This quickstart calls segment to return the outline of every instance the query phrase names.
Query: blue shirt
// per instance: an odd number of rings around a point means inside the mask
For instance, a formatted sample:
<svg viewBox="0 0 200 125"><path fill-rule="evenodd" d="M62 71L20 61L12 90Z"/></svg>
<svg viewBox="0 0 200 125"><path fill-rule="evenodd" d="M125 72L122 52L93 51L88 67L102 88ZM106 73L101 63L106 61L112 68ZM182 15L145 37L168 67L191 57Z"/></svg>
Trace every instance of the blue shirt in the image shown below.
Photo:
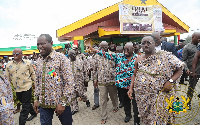
<svg viewBox="0 0 200 125"><path fill-rule="evenodd" d="M101 52L103 51L99 52L99 50L97 54L107 59L114 61L116 65L116 70L115 85L118 87L126 89L129 89L131 84L131 78L134 72L135 66L134 64L137 57L137 54L133 54L133 56L130 61L129 61L123 53L118 53L110 54L107 52Z"/></svg>
<svg viewBox="0 0 200 125"><path fill-rule="evenodd" d="M178 57L181 61L182 59L182 54L183 48L177 51L178 55Z"/></svg>

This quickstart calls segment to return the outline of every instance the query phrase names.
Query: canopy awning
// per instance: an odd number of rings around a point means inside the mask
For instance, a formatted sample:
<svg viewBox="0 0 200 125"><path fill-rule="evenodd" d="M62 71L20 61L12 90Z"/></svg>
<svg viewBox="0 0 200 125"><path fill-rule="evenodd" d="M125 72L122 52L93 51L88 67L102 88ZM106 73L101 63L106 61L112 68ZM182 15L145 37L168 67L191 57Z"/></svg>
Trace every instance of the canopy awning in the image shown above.
<svg viewBox="0 0 200 125"><path fill-rule="evenodd" d="M4 48L0 48L0 56L12 56L13 54L13 50L16 48L21 48L24 55L29 55L34 53L32 52L39 53L39 49L38 51L37 46L25 47L27 46L22 46L20 47L12 47ZM63 43L59 44L53 44L53 49L56 49L54 50L59 49L65 48L65 44L67 43Z"/></svg>
<svg viewBox="0 0 200 125"><path fill-rule="evenodd" d="M169 11L169 10L156 0L146 0L146 3L141 0L125 0L123 1L115 4L97 12L93 14L75 22L62 28L57 30L57 36L59 41L66 40L82 40L89 37L92 38L98 38L103 37L109 35L121 35L126 36L126 34L120 34L120 32L114 28L112 28L112 32L111 30L107 31L102 29L102 27L119 27L120 26L119 17L119 9L118 4L121 3L128 4L136 6L158 5L162 6L162 21L164 25L165 30L166 31L160 35L165 36L172 36L180 34L189 32L189 26L187 25L183 22L177 17Z"/></svg>

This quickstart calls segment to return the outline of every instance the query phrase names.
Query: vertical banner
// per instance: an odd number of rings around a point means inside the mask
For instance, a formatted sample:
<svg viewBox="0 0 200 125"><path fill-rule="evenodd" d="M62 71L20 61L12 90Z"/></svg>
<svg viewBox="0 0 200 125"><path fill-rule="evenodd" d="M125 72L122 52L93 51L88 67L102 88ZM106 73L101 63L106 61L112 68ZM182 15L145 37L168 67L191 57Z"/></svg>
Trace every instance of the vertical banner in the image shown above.
<svg viewBox="0 0 200 125"><path fill-rule="evenodd" d="M162 31L163 28L162 23L162 7L156 5L144 6L135 6L127 4L119 4L119 12L120 30L121 34L149 34L155 31Z"/></svg>
<svg viewBox="0 0 200 125"><path fill-rule="evenodd" d="M158 32L164 32L164 29L162 21L162 7L158 5L154 5L153 7L153 11L154 23L155 31Z"/></svg>

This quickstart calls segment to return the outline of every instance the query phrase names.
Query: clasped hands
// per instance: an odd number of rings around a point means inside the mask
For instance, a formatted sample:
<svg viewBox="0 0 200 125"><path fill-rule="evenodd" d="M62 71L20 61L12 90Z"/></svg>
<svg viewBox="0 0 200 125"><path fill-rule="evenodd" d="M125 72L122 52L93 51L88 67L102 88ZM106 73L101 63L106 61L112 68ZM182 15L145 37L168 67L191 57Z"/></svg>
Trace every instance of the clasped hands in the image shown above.
<svg viewBox="0 0 200 125"><path fill-rule="evenodd" d="M60 104L59 103L56 107L55 111L56 115L56 116L60 116L65 110L65 106L63 106ZM38 115L39 111L39 103L40 102L36 101L34 103L33 109L34 108L35 111Z"/></svg>

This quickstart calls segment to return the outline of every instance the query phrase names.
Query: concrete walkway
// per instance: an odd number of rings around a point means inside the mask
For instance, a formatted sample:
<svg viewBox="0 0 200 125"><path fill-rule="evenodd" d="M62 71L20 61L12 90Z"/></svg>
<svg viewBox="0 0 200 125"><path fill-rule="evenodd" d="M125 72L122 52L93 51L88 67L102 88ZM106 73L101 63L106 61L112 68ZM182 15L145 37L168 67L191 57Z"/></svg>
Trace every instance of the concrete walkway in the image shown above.
<svg viewBox="0 0 200 125"><path fill-rule="evenodd" d="M79 112L74 115L73 116L73 125L100 125L100 119L101 121L100 113L101 115L101 110L102 109L98 108L95 110L93 110L91 109L94 103L93 100L93 85L91 81L90 80L87 94L89 99L91 103L91 107L87 107L85 103L81 101L79 101ZM134 123L133 118L127 123L124 122L125 114L123 108L119 109L119 111L115 113L112 112L112 104L110 98L108 104L108 110L107 108L108 114L108 119L106 125L133 125ZM191 121L186 124L187 125L196 125L200 124L200 111L198 111L196 117ZM40 125L40 118L38 113L38 116L31 121L27 122L27 124L25 125ZM53 125L61 125L61 124L57 116L55 114L53 120ZM194 106L198 109L197 107L199 107L198 100L198 98L197 98L193 101ZM19 112L16 114L15 115L15 124L18 125ZM185 91L187 90L187 86L181 86L182 90ZM196 90L200 91L200 85L197 85ZM183 118L182 120L184 120ZM132 114L133 116L133 113Z"/></svg>

